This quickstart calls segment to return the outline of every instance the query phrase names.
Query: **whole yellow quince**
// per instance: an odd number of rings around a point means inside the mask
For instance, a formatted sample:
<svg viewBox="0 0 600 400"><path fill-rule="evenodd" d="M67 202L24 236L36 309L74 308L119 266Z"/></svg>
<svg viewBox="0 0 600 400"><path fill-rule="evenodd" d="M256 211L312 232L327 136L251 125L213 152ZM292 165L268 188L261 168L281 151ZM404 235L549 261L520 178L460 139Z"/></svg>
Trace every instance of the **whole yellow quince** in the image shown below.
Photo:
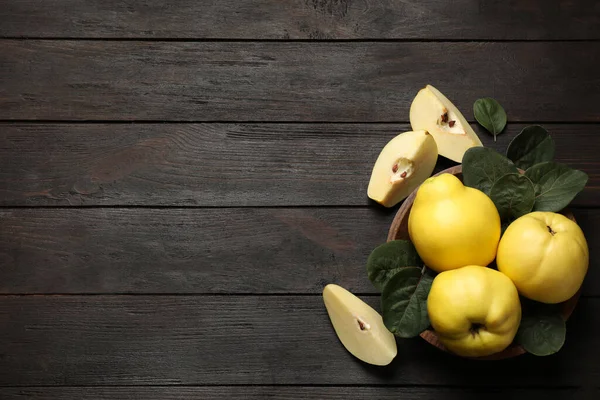
<svg viewBox="0 0 600 400"><path fill-rule="evenodd" d="M581 286L588 269L589 257L588 245L581 229L577 224L563 215L552 212L532 212L521 217L512 222L506 230L500 242L496 261L499 270L510 278L523 296L539 302L548 303L557 303L565 301L574 296Z"/></svg>
<svg viewBox="0 0 600 400"><path fill-rule="evenodd" d="M421 258L427 266L436 271L440 272L469 265L479 265L486 266L494 260L501 234L501 222L499 214L492 200L481 191L466 186L454 175L446 173L427 179L418 189L409 215L408 226L410 238Z"/></svg>
<svg viewBox="0 0 600 400"><path fill-rule="evenodd" d="M427 300L427 308L431 323L441 342L453 353L467 357L478 357L490 355L502 351L512 343L521 321L521 306L517 289L509 278L496 270L479 266L466 266L461 268L442 272L435 277Z"/></svg>

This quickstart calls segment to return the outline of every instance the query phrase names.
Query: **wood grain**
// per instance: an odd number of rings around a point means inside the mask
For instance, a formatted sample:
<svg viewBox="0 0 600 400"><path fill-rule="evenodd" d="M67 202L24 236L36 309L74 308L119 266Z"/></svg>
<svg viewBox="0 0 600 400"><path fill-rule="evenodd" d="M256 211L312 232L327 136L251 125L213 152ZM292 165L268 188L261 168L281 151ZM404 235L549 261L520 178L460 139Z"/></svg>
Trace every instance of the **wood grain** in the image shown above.
<svg viewBox="0 0 600 400"><path fill-rule="evenodd" d="M548 400L582 398L590 399L597 398L600 393L599 388L506 388L467 388L409 387L390 386L386 387L324 387L296 386L292 387L268 386L188 387L176 386L122 387L55 387L33 388L0 388L0 397L5 400L20 400L24 399L49 400L77 399L82 400L130 400L134 399L157 400L167 400L184 399L193 400L216 399L231 399L238 398L252 400L277 399L284 400L337 400L368 399L395 400L399 399L420 400L442 399L453 400L477 400L483 397L489 400L529 400L538 396Z"/></svg>
<svg viewBox="0 0 600 400"><path fill-rule="evenodd" d="M568 324L568 336L562 351L550 357L523 356L509 360L489 362L465 360L442 352L420 339L398 341L398 358L387 368L368 366L358 361L343 348L332 328L320 296L61 296L1 296L0 301L0 317L3 321L0 332L0 385L20 386L155 385L263 385L309 384L314 385L357 385L368 384L476 386L480 388L501 386L556 387L597 385L600 370L596 331L600 328L600 299L583 298ZM378 309L379 297L362 298Z"/></svg>
<svg viewBox="0 0 600 400"><path fill-rule="evenodd" d="M0 125L0 206L86 206L95 205L198 206L319 206L374 205L366 195L372 167L383 146L398 133L411 129L409 124L8 124ZM585 190L574 199L573 204L587 206L600 204L600 124L544 124L556 142L557 148L556 160L588 173L589 180ZM476 124L472 124L486 146L504 153L509 143L523 128L524 124L509 124L496 142ZM456 164L440 157L436 171Z"/></svg>
<svg viewBox="0 0 600 400"><path fill-rule="evenodd" d="M195 121L252 121L399 122L408 120L410 104L419 89L430 83L446 94L471 119L473 102L479 97L492 96L504 105L511 121L566 122L600 121L597 105L600 101L600 76L593 60L600 58L600 46L593 42L431 43L413 43L203 42L68 41L0 40L0 120L128 120Z"/></svg>
<svg viewBox="0 0 600 400"><path fill-rule="evenodd" d="M5 293L147 292L152 293L276 293L281 292L320 293L325 284L336 280L357 291L372 291L364 265L370 250L384 241L391 215L368 209L277 209L58 209L21 209L0 211L0 290Z"/></svg>
<svg viewBox="0 0 600 400"><path fill-rule="evenodd" d="M28 37L137 38L185 38L208 39L221 38L244 39L361 39L368 38L403 39L599 39L600 9L595 1L534 0L523 2L513 2L458 0L452 2L433 0L415 2L359 0L290 0L283 2L275 0L180 0L175 3L153 0L141 2L126 2L115 0L1 0L0 4L3 11L0 17L0 36Z"/></svg>
<svg viewBox="0 0 600 400"><path fill-rule="evenodd" d="M337 283L356 293L377 293L366 276L366 260L371 251L385 240L394 215L374 208L220 209L122 209L115 208L50 209L25 209L0 210L0 293L308 293L319 294L327 283ZM595 244L600 242L600 209L575 209L574 213L590 245L590 267L584 286L584 296L600 296L600 254Z"/></svg>

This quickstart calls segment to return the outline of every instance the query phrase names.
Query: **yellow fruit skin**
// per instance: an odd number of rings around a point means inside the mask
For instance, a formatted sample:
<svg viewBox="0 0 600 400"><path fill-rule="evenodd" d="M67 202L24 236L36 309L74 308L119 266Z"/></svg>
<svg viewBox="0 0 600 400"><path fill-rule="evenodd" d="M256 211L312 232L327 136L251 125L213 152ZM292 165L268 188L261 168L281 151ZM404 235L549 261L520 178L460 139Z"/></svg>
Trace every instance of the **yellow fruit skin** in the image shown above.
<svg viewBox="0 0 600 400"><path fill-rule="evenodd" d="M466 357L478 357L490 355L502 351L512 343L521 321L521 306L517 289L511 280L500 272L486 267L476 266L465 266L465 267L440 273L434 279L427 301L427 307L430 321L440 340L451 352ZM475 324L481 325L478 329L473 330Z"/></svg>
<svg viewBox="0 0 600 400"><path fill-rule="evenodd" d="M466 186L454 175L445 173L428 179L418 188L408 221L409 236L419 255L427 266L436 271L440 272L469 265L488 265L494 260L501 234L501 223L499 214L494 204L483 192Z"/></svg>
<svg viewBox="0 0 600 400"><path fill-rule="evenodd" d="M563 215L552 212L533 212L523 216L512 222L506 230L500 242L496 261L499 270L510 278L524 297L540 302L553 304L565 301L574 296L581 286L588 269L589 259L589 250L584 234L578 225ZM554 233L550 232L549 227Z"/></svg>

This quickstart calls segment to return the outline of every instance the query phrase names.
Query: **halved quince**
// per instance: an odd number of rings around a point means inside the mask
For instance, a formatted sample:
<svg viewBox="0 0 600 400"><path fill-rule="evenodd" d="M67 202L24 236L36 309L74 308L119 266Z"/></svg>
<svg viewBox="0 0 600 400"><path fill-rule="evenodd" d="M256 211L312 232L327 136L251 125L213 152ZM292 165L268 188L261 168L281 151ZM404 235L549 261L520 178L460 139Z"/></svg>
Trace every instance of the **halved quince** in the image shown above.
<svg viewBox="0 0 600 400"><path fill-rule="evenodd" d="M439 154L461 164L464 153L471 147L483 146L481 140L455 105L435 87L428 85L419 91L412 102L410 110L410 122L413 130L426 130L435 138Z"/></svg>
<svg viewBox="0 0 600 400"><path fill-rule="evenodd" d="M407 197L410 193L430 176L435 166L438 155L438 150L434 138L425 130L403 132L392 139L383 148L374 164L368 188L368 197L386 207L392 207Z"/></svg>
<svg viewBox="0 0 600 400"><path fill-rule="evenodd" d="M328 284L323 290L323 298L329 316L334 329L343 346L354 356L366 363L379 366L388 365L397 356L397 347L395 337L385 326L381 315L371 307L346 289L334 284Z"/></svg>

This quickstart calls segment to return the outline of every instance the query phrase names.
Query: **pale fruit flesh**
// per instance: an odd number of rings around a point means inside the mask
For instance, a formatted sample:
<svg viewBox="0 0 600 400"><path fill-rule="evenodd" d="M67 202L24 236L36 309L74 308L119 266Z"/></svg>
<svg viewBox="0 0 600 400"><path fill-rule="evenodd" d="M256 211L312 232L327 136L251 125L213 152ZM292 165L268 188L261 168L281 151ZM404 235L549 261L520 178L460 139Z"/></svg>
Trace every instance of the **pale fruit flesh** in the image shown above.
<svg viewBox="0 0 600 400"><path fill-rule="evenodd" d="M323 298L330 320L339 339L345 348L358 359L369 364L381 366L390 364L397 354L397 347L395 337L385 326L379 313L349 291L337 285L329 284L323 289Z"/></svg>
<svg viewBox="0 0 600 400"><path fill-rule="evenodd" d="M501 234L501 221L496 207L489 197L479 190L465 186L455 175L446 173L427 179L418 189L409 215L408 224L409 236L419 255L426 265L437 272L458 268L468 265L481 265L486 266L494 260Z"/></svg>
<svg viewBox="0 0 600 400"><path fill-rule="evenodd" d="M513 341L521 320L521 307L518 291L510 279L498 271L483 266L465 266L465 267L440 273L434 279L427 301L428 312L432 326L443 344L455 354L466 357L480 357L494 354L507 348Z"/></svg>
<svg viewBox="0 0 600 400"><path fill-rule="evenodd" d="M437 147L434 139L426 130L404 132L391 139L384 147L380 153L374 165L368 187L368 197L386 207L393 207L410 195L410 193L432 174L438 156Z"/></svg>
<svg viewBox="0 0 600 400"><path fill-rule="evenodd" d="M483 146L481 140L455 105L435 87L428 85L419 91L413 100L410 110L410 122L413 130L426 130L435 138L439 154L460 164L465 152L470 148Z"/></svg>
<svg viewBox="0 0 600 400"><path fill-rule="evenodd" d="M555 304L566 301L576 294L582 284L588 269L589 259L589 249L583 232L577 224L563 215L551 212L533 212L523 216L512 222L506 230L500 242L496 261L499 270L510 278L523 296L539 302Z"/></svg>

